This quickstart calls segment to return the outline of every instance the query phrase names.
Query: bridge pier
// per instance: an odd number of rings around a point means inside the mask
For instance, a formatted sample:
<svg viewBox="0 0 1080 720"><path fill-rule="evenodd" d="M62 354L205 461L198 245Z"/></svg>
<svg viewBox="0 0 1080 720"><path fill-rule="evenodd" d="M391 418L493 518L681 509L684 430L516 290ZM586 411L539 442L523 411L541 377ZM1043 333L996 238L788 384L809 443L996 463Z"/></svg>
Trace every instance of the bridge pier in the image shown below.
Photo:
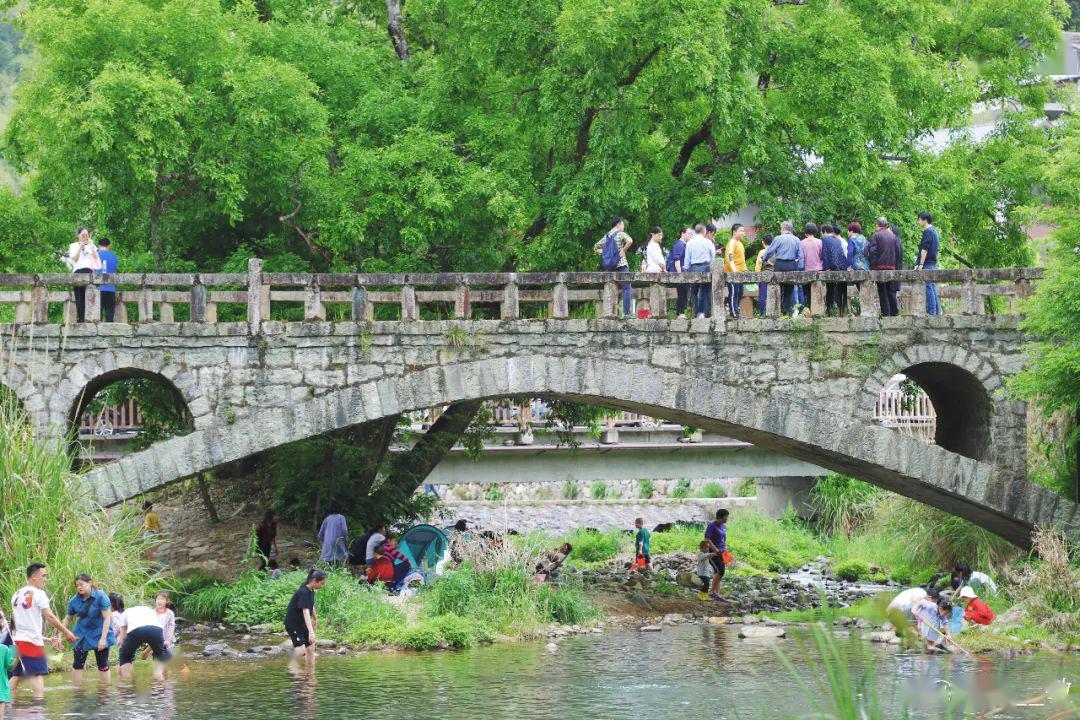
<svg viewBox="0 0 1080 720"><path fill-rule="evenodd" d="M802 476L781 476L779 477L764 477L754 478L757 489L757 508L765 515L772 518L781 518L790 504L800 518L809 519L811 512L809 501L810 493L818 478Z"/></svg>

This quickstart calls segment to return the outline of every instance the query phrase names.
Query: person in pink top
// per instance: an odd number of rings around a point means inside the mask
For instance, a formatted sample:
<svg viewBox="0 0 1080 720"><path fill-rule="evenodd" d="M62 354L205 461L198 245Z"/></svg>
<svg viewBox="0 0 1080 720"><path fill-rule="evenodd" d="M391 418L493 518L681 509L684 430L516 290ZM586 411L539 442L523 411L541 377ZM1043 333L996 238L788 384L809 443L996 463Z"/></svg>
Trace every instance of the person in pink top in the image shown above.
<svg viewBox="0 0 1080 720"><path fill-rule="evenodd" d="M822 250L822 242L819 237L819 227L814 223L807 223L804 227L804 239L799 242L804 256L804 271L823 271ZM803 295L808 306L811 302L811 283L806 283L803 287Z"/></svg>
<svg viewBox="0 0 1080 720"><path fill-rule="evenodd" d="M155 605L154 609L158 626L162 628L164 641L163 645L167 650L171 650L175 644L175 614L173 610L169 608L170 594L166 591L158 591L155 596ZM151 654L151 647L147 647L142 656L144 660Z"/></svg>

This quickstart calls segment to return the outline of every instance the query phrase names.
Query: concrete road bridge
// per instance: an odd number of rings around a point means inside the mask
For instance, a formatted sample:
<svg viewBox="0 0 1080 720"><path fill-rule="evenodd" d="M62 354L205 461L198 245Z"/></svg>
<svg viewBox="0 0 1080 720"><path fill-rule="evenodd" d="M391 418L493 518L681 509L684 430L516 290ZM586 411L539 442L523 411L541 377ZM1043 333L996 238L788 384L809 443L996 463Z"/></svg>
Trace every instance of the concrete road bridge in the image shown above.
<svg viewBox="0 0 1080 720"><path fill-rule="evenodd" d="M99 501L106 506L285 444L385 418L461 402L510 397L544 397L604 405L692 426L863 480L959 515L1026 547L1033 526L1054 524L1078 538L1079 506L1026 481L1026 405L1007 396L1004 382L1024 364L1015 305L1041 273L1033 269L822 273L574 274L299 275L264 273L255 259L246 275L0 276L0 304L8 303L15 323L2 326L4 380L46 436L71 428L95 393L118 379L149 376L167 384L190 411L192 431L85 473ZM904 373L924 388L938 413L934 445L872 422L879 389L897 373ZM667 315L678 285L695 284L721 309L727 282L768 283L772 290L765 318L691 320ZM820 317L824 282L861 283L856 316ZM809 283L813 318L777 318L779 284ZM99 284L118 285L121 304L137 307L139 322L99 323ZM910 315L878 318L874 282L903 283ZM629 281L650 318L615 319L617 281ZM64 324L62 314L75 284L86 285L86 323ZM947 315L925 317L922 286L930 280L941 284Z"/></svg>

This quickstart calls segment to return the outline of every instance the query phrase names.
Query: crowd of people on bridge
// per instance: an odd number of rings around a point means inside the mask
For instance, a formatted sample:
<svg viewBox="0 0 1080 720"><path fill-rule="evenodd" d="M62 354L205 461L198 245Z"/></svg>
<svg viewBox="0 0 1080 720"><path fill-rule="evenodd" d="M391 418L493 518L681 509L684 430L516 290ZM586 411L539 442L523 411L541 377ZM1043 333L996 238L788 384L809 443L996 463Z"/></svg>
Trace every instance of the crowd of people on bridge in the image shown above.
<svg viewBox="0 0 1080 720"><path fill-rule="evenodd" d="M903 254L899 228L881 216L868 240L864 235L861 223L853 220L844 227L831 223L805 223L798 238L792 221L782 221L777 235L763 234L752 272L838 271L871 270L903 270ZM738 222L731 225L727 241L718 239L719 221L713 221L683 227L669 249L663 247L664 231L659 226L651 229L647 244L639 250L641 271L651 273L708 272L719 253L726 273L750 273L746 250L747 228ZM593 249L600 257L600 270L608 272L631 273L629 254L634 242L622 217L613 217L608 233L593 245ZM682 314L688 310L698 319L713 314L711 286L709 282L677 285L676 314ZM940 236L929 211L917 214L922 233L914 268L931 270L937 268ZM799 314L809 309L810 284L781 284L780 314ZM844 315L849 311L848 282L828 282L826 286L826 314ZM899 282L876 282L881 313L885 316L899 316ZM739 318L741 301L747 288L744 283L730 282L725 289L725 311L731 318ZM935 283L926 283L926 312L937 316L941 310ZM622 282L621 287L622 314L627 318L632 315L633 295L630 282ZM756 313L766 315L768 288L766 284L757 284ZM648 310L640 310L641 315L648 316Z"/></svg>
<svg viewBox="0 0 1080 720"><path fill-rule="evenodd" d="M66 604L63 619L58 616L45 589L48 573L47 565L33 562L26 569L26 584L12 595L10 606L12 614L10 619L0 610L0 719L4 717L5 707L22 682L29 685L35 698L40 699L44 697L44 678L50 671L46 654L46 625L52 626L59 633L50 641L58 651L66 639L72 653L72 680L79 683L91 652L98 672L107 679L111 669L111 648L118 648L117 661L119 677L130 678L134 661L140 654L143 659L153 656L153 677L161 679L176 641L176 616L168 591L159 591L155 596L154 605L126 607L123 596L115 593L108 594L96 585L89 574L77 574L73 580L74 592Z"/></svg>
<svg viewBox="0 0 1080 720"><path fill-rule="evenodd" d="M754 262L754 272L897 270L904 268L899 227L880 217L869 239L864 236L861 222L851 221L845 227L832 223L806 223L799 238L791 221L782 222L776 235L764 234ZM742 223L732 223L727 241L716 238L721 226L718 220L683 227L669 249L663 246L664 230L653 226L647 244L638 250L641 272L657 273L707 272L720 252L726 272L749 272L746 247L747 229ZM76 239L60 257L74 274L117 274L119 261L107 237L94 242L87 227L78 227ZM634 244L622 217L614 217L609 232L593 246L600 259L601 271L631 273L630 251ZM676 311L678 315L690 310L695 317L703 318L713 314L711 289L708 282L677 286ZM922 230L915 269L936 269L941 238L930 213L920 212L917 221ZM809 308L810 286L781 284L780 313L801 313ZM843 315L849 311L848 282L826 283L826 313ZM882 316L899 315L899 282L878 282L877 287ZM741 316L740 304L747 287L742 283L727 283L724 309L733 319ZM107 284L99 286L101 316L107 323L115 320L116 286ZM86 286L73 288L77 322L86 322ZM941 314L936 285L926 283L926 312L931 315ZM621 303L623 316L631 317L633 306L631 283L621 283ZM756 313L765 316L768 291L766 284L758 284Z"/></svg>

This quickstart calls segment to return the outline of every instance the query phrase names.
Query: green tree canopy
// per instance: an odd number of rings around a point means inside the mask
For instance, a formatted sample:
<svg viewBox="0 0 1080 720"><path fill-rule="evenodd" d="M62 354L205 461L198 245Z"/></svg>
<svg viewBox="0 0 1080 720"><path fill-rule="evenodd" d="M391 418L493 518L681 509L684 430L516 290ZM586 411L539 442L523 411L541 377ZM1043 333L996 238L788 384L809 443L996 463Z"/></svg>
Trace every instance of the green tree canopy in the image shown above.
<svg viewBox="0 0 1080 720"><path fill-rule="evenodd" d="M1067 11L1063 0L892 0L664 0L409 0L399 28L400 2L306 0L30 0L17 5L17 23L34 52L5 136L4 155L31 179L26 192L52 222L90 225L111 236L140 269L216 269L239 252L298 258L310 269L408 270L592 268L591 244L611 213L626 215L634 231L714 217L753 202L764 219L868 219L882 212L908 220L921 208L937 209L944 235L957 234L958 253L976 263L1013 264L1025 260L1008 251L1020 238L1008 210L1030 190L1030 163L1041 142L1025 118L1005 124L987 144L958 143L945 153L930 152L923 141L928 131L967 125L974 103L1010 100L1040 110L1046 90L1027 79L1037 59L1054 45ZM3 266L20 268L31 260L3 248ZM4 241L24 231L17 220L0 224Z"/></svg>

